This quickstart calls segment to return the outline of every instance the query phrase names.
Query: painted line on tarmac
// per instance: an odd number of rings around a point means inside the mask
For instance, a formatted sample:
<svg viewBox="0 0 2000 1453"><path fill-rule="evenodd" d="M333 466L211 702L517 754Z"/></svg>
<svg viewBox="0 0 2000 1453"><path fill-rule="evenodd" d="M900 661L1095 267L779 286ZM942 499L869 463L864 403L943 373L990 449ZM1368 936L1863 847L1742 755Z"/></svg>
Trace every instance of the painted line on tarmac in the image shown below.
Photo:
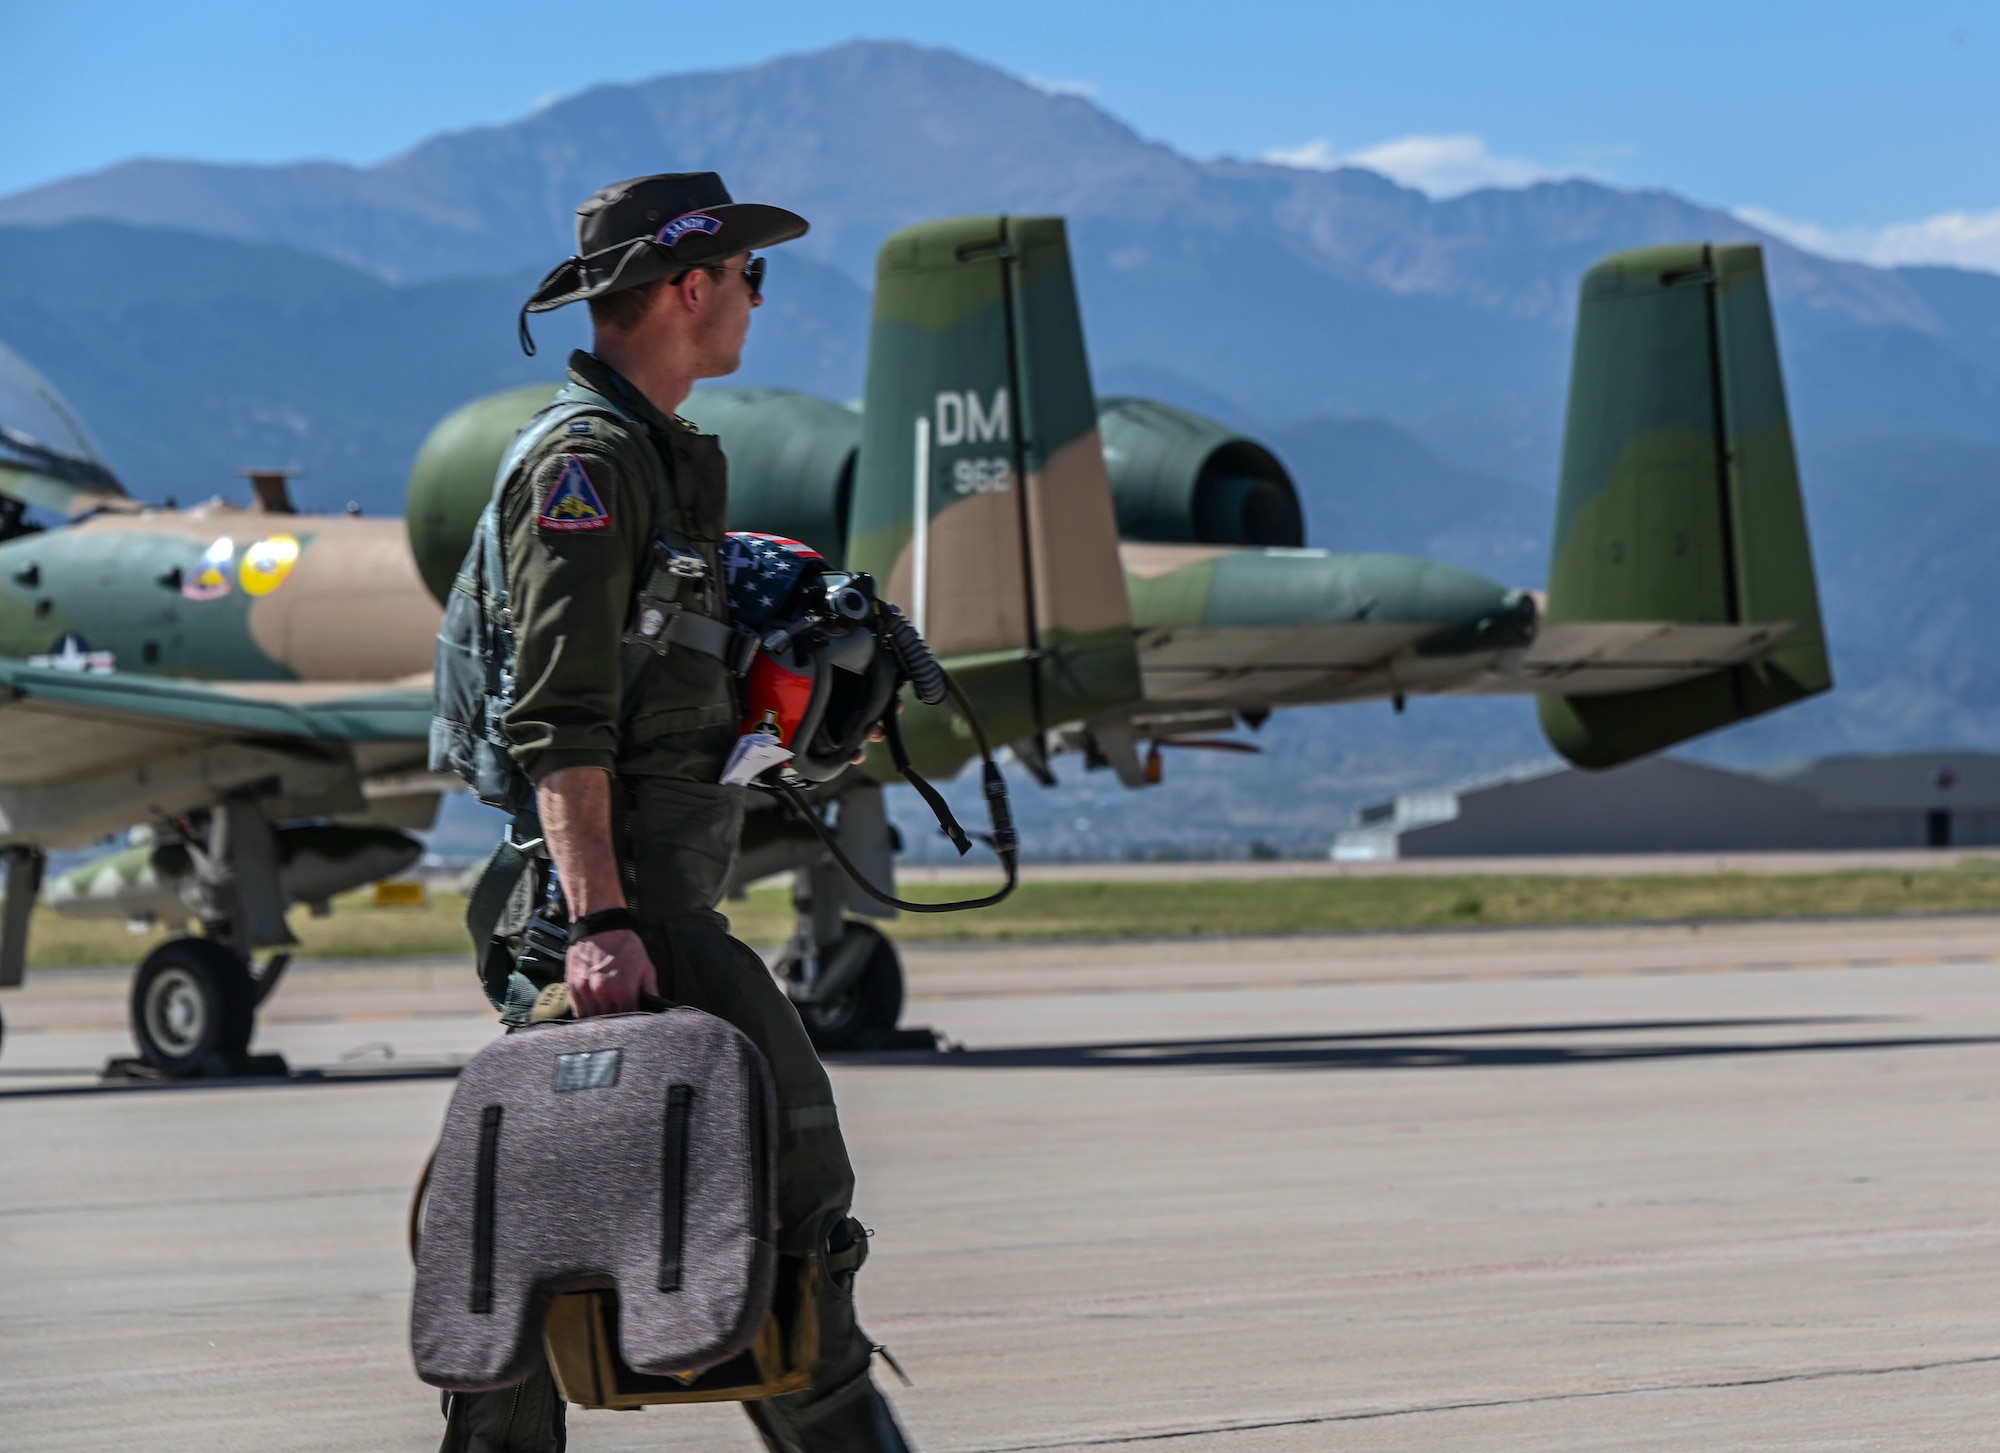
<svg viewBox="0 0 2000 1453"><path fill-rule="evenodd" d="M1959 1358L1876 1366L1808 1369L1750 1377L1723 1377L1688 1382L1636 1384L1630 1386L1432 1403L1377 1409L1082 1437L1067 1440L987 1446L972 1453L1041 1453L1045 1450L1114 1446L1353 1422L1622 1397L1753 1388L1777 1385L1928 1372L2000 1363L2000 1354L1983 1354Z"/></svg>
<svg viewBox="0 0 2000 1453"><path fill-rule="evenodd" d="M963 999L1018 998L1134 993L1183 993L1468 983L1526 982L1897 968L2000 965L2000 953L1893 957L1873 956L1838 959L1759 960L1734 962L1649 964L1618 967L1589 966L1553 969L1495 970L1485 969L1211 981L1067 984L1042 982L1027 987L921 988L921 976L913 976L908 1002L936 1002Z"/></svg>

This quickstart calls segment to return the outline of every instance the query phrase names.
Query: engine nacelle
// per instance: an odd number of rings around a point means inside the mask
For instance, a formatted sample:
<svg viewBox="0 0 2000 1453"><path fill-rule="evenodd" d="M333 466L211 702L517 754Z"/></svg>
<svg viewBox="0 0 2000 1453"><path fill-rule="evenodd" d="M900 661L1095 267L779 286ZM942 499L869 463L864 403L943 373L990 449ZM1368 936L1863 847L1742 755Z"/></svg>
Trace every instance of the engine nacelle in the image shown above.
<svg viewBox="0 0 2000 1453"><path fill-rule="evenodd" d="M427 589L443 605L468 550L479 516L490 499L498 465L521 428L552 399L555 389L549 385L533 385L483 397L454 410L435 426L418 451L406 488L405 519L411 551Z"/></svg>
<svg viewBox="0 0 2000 1453"><path fill-rule="evenodd" d="M812 396L777 390L702 389L684 403L681 415L719 438L730 465L730 527L797 538L837 562L843 557L861 421L854 411ZM411 470L405 507L410 546L427 587L442 604L463 561L480 514L490 498L498 466L521 429L553 397L553 387L540 385L493 394L465 405L444 418L427 437Z"/></svg>
<svg viewBox="0 0 2000 1453"><path fill-rule="evenodd" d="M1287 471L1269 450L1207 419L1158 402L1134 398L1109 398L1099 401L1098 422L1121 538L1150 542L1296 548L1304 545L1304 522L1296 490Z"/></svg>
<svg viewBox="0 0 2000 1453"><path fill-rule="evenodd" d="M863 428L858 412L807 394L779 390L718 388L697 390L682 407L681 415L718 438L730 468L730 529L784 536L805 543L836 563L844 560L856 463Z"/></svg>

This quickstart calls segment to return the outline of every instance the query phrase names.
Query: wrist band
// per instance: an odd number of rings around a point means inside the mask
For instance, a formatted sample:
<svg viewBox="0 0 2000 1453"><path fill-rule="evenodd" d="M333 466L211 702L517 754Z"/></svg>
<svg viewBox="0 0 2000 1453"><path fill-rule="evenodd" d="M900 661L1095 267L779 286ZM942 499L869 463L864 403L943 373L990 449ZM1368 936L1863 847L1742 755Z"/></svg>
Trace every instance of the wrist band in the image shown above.
<svg viewBox="0 0 2000 1453"><path fill-rule="evenodd" d="M586 914L575 920L569 928L568 943L574 945L598 934L620 930L639 931L641 926L638 917L627 907L611 907Z"/></svg>

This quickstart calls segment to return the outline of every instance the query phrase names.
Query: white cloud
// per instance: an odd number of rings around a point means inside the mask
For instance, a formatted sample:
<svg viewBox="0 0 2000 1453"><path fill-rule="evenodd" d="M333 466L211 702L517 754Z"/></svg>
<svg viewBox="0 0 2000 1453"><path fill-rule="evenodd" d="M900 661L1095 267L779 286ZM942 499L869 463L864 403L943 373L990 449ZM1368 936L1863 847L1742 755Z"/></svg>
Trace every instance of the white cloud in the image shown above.
<svg viewBox="0 0 2000 1453"><path fill-rule="evenodd" d="M1527 159L1495 155L1479 135L1409 136L1352 152L1339 152L1329 140L1315 140L1295 148L1272 150L1262 158L1272 164L1308 169L1328 170L1347 165L1371 170L1437 198L1454 196L1485 187L1521 187L1537 182L1581 173L1551 168Z"/></svg>
<svg viewBox="0 0 2000 1453"><path fill-rule="evenodd" d="M1024 79L1029 86L1051 96L1094 99L1098 93L1098 85L1089 81L1048 79L1028 74Z"/></svg>
<svg viewBox="0 0 2000 1453"><path fill-rule="evenodd" d="M1318 139L1295 148L1270 150L1264 153L1261 159L1270 164L1308 170L1332 170L1346 163L1328 140Z"/></svg>
<svg viewBox="0 0 2000 1453"><path fill-rule="evenodd" d="M2000 273L2000 210L1977 213L1959 211L1875 228L1828 229L1757 208L1740 208L1734 213L1740 219L1807 250L1828 256L1886 266L1927 263Z"/></svg>

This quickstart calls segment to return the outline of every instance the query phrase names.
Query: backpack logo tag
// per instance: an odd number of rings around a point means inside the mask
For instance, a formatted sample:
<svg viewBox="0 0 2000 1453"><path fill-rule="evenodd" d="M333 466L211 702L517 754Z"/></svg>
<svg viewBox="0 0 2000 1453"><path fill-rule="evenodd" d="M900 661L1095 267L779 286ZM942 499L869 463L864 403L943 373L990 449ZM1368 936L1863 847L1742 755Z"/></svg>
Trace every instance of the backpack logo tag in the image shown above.
<svg viewBox="0 0 2000 1453"><path fill-rule="evenodd" d="M578 455L570 454L558 479L550 489L543 509L536 519L537 530L555 532L573 532L602 530L612 527L613 521L588 476Z"/></svg>
<svg viewBox="0 0 2000 1453"><path fill-rule="evenodd" d="M554 1090L558 1092L616 1087L623 1050L613 1048L598 1051L570 1053L557 1056L555 1062Z"/></svg>

